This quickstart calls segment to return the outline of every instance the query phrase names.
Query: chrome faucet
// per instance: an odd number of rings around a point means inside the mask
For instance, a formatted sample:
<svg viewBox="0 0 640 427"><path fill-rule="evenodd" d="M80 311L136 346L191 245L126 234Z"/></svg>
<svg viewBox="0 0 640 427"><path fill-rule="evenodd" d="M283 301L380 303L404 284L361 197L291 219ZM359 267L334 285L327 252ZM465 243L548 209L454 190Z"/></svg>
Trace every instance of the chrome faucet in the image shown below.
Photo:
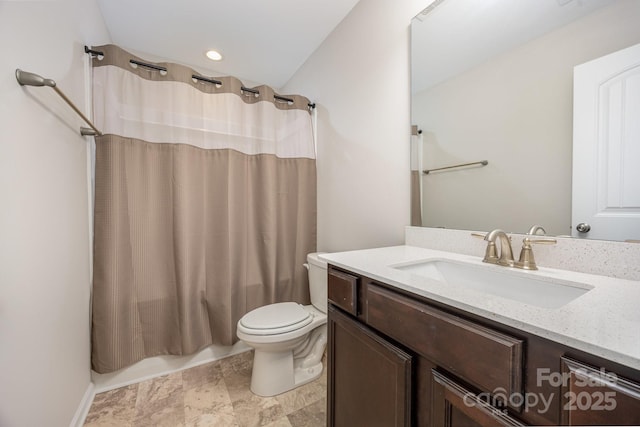
<svg viewBox="0 0 640 427"><path fill-rule="evenodd" d="M515 263L509 235L501 229L495 229L484 236L484 240L488 242L483 262L512 267ZM500 254L498 255L496 244L498 240L500 243Z"/></svg>

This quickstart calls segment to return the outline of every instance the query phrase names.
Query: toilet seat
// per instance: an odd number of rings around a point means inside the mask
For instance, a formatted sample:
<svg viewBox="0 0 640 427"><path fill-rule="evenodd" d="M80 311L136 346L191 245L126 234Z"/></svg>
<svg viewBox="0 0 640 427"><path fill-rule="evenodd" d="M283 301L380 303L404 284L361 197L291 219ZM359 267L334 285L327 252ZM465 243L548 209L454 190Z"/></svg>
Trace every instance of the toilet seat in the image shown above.
<svg viewBox="0 0 640 427"><path fill-rule="evenodd" d="M246 334L253 335L276 335L294 331L310 324L313 320L313 315L301 305L294 302L286 302L272 304L255 309L243 316L238 323L238 330Z"/></svg>

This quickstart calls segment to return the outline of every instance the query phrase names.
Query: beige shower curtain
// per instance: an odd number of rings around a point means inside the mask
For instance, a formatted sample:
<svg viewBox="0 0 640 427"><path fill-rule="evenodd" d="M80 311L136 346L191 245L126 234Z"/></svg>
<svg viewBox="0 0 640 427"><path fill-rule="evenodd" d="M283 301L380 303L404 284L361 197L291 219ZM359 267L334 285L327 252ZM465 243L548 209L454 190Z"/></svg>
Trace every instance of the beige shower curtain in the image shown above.
<svg viewBox="0 0 640 427"><path fill-rule="evenodd" d="M95 239L93 293L92 368L99 373L112 372L147 357L164 354L191 354L210 344L233 344L237 320L246 312L261 305L288 300L309 303L306 271L303 267L307 253L316 250L316 182L315 153L307 98L289 95L290 101L275 100L273 90L265 86L258 87L259 95L241 89L241 81L226 76L217 84L194 79L194 70L175 64L155 64L165 68L167 72L131 66L130 59L147 62L110 45L93 48L104 52L104 59L93 58L94 116L104 135L96 139Z"/></svg>
<svg viewBox="0 0 640 427"><path fill-rule="evenodd" d="M422 167L422 152L421 147L422 141L422 137L418 130L417 126L412 126L412 134L410 144L411 165L410 188L410 225L415 226L422 226L422 182L421 182L423 174Z"/></svg>

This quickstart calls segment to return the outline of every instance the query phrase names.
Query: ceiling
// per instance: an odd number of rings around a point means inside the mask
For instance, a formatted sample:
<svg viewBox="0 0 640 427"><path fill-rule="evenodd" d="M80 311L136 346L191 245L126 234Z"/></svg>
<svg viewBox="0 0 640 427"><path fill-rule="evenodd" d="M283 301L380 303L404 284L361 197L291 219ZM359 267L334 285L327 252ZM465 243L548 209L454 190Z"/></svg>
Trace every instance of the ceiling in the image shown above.
<svg viewBox="0 0 640 427"><path fill-rule="evenodd" d="M212 72L211 76L234 76L244 81L269 85L277 89L283 87L297 70L355 5L359 0L180 0L97 0L113 43L140 56L144 53ZM205 52L210 49L217 49L223 56L223 61L213 62L205 57Z"/></svg>

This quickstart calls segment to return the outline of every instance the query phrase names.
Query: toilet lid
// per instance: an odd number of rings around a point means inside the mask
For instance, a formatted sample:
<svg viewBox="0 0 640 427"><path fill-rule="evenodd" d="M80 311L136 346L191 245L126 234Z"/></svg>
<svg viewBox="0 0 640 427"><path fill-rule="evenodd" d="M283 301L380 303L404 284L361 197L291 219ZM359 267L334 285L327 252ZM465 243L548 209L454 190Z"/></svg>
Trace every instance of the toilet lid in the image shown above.
<svg viewBox="0 0 640 427"><path fill-rule="evenodd" d="M294 302L285 302L281 303L272 304L255 309L243 316L240 322L242 326L249 329L266 331L271 330L277 333L282 333L283 329L288 331L297 329L311 322L312 318L311 314L299 304Z"/></svg>

